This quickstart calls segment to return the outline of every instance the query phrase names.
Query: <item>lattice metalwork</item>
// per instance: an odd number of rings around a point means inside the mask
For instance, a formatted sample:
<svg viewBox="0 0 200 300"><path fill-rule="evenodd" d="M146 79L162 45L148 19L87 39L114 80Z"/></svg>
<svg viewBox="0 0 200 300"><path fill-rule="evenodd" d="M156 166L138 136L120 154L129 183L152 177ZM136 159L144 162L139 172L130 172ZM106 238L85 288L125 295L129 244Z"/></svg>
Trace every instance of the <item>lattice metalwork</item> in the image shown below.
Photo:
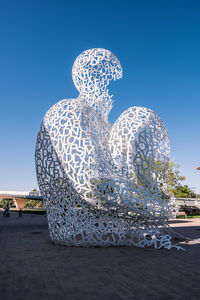
<svg viewBox="0 0 200 300"><path fill-rule="evenodd" d="M167 185L169 153L169 141L167 131L163 122L156 113L149 109L141 107L133 107L124 112L113 125L108 120L108 114L112 107L112 96L110 96L107 88L110 81L122 78L122 69L119 61L110 51L103 49L91 49L82 53L76 60L73 66L72 75L74 83L80 94L77 99L64 99L53 106L45 115L38 135L35 155L38 184L46 205L50 235L54 242L70 246L98 246L121 245L150 246L171 248L171 237L166 232L168 217L172 211L171 201L167 193Z"/></svg>

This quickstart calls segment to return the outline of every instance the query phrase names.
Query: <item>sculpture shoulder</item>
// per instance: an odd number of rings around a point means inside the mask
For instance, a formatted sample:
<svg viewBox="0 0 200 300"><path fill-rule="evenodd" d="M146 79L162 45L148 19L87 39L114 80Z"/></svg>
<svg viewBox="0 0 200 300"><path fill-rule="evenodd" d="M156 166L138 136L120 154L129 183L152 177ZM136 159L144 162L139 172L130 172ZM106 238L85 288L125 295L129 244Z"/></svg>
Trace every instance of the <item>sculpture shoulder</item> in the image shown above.
<svg viewBox="0 0 200 300"><path fill-rule="evenodd" d="M62 117L68 118L67 117L67 115L72 116L70 115L75 114L77 115L82 109L82 104L79 99L64 99L58 102L49 109L45 115L43 121L46 125L55 121L56 120L60 119L61 121Z"/></svg>
<svg viewBox="0 0 200 300"><path fill-rule="evenodd" d="M84 103L78 98L76 99L65 99L60 101L50 108L46 114L43 120L42 124L42 128L44 127L49 133L51 137L56 135L59 131L62 136L64 131L66 136L72 131L76 131L81 127L81 131L90 132L93 128L97 122L97 119L93 110L88 104Z"/></svg>

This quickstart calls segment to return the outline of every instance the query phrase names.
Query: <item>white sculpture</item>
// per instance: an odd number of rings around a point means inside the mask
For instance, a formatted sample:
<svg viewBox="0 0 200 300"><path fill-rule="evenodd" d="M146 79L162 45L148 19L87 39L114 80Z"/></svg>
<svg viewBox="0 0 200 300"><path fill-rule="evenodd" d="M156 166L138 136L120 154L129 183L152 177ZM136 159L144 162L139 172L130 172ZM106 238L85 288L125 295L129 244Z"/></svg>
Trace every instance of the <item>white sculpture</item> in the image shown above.
<svg viewBox="0 0 200 300"><path fill-rule="evenodd" d="M149 109L140 107L133 107L124 112L113 125L108 120L108 114L112 107L112 96L109 95L107 87L110 81L122 78L122 69L119 61L110 51L103 49L90 49L82 53L76 60L73 66L72 75L74 83L80 94L77 99L65 99L57 103L46 113L38 135L35 155L38 184L46 206L50 235L53 242L71 246L98 246L121 245L133 245L141 247L153 245L156 249L163 247L172 248L170 235L166 233L168 218L171 212L170 198L167 194L167 184L169 152L169 142L166 127L156 113Z"/></svg>

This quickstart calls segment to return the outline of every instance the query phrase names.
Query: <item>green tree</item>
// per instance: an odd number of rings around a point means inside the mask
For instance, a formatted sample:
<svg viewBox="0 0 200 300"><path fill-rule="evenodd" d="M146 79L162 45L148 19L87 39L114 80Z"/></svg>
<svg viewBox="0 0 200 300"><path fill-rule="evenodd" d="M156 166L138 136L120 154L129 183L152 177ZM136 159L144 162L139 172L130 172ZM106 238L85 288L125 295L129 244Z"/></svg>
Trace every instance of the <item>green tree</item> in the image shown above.
<svg viewBox="0 0 200 300"><path fill-rule="evenodd" d="M11 207L15 206L14 205L14 201L11 199L1 199L0 202L0 207L4 208L8 205Z"/></svg>
<svg viewBox="0 0 200 300"><path fill-rule="evenodd" d="M190 189L188 185L182 185L179 183L174 189L173 193L176 198L195 198L196 196L196 194Z"/></svg>
<svg viewBox="0 0 200 300"><path fill-rule="evenodd" d="M41 200L30 200L26 202L25 208L29 208L40 207L44 207L43 201ZM35 188L30 191L32 192L40 192Z"/></svg>
<svg viewBox="0 0 200 300"><path fill-rule="evenodd" d="M35 188L30 191L32 192L38 192L40 191Z"/></svg>
<svg viewBox="0 0 200 300"><path fill-rule="evenodd" d="M184 184L184 185L180 183L186 179L186 177L181 175L180 176L179 166L172 161L170 161L169 166L169 171L168 186L169 192L173 194L176 198L195 198L196 196L195 194L189 186Z"/></svg>
<svg viewBox="0 0 200 300"><path fill-rule="evenodd" d="M28 202L27 200L25 207L28 208L40 207L44 207L43 201L41 200L29 200Z"/></svg>
<svg viewBox="0 0 200 300"><path fill-rule="evenodd" d="M186 178L185 176L181 176L180 174L179 167L174 161L170 161L168 165L168 188L170 193L174 194L174 191L179 184L180 186L180 182L184 181Z"/></svg>

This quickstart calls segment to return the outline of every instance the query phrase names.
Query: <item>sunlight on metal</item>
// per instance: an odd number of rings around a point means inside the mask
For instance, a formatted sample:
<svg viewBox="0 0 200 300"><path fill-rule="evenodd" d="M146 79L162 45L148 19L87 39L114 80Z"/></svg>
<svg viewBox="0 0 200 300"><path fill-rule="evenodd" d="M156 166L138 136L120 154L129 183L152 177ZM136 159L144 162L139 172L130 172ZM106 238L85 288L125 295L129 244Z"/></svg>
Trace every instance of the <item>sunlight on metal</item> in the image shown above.
<svg viewBox="0 0 200 300"><path fill-rule="evenodd" d="M49 109L44 118L38 135L35 156L37 178L41 194L46 205L50 237L56 243L71 246L110 246L133 245L139 247L152 246L156 248L163 248L179 247L172 245L168 221L168 217L176 213L177 207L173 198L168 195L167 188L169 155L170 149L167 131L163 122L154 111L143 107L131 107L122 114L113 125L108 120L108 115L112 107L112 97L109 93L108 86L110 81L122 78L122 68L119 61L114 54L107 50L98 48L85 51L75 60L72 70L72 77L75 85L80 94L77 99L65 99L57 103Z"/></svg>

